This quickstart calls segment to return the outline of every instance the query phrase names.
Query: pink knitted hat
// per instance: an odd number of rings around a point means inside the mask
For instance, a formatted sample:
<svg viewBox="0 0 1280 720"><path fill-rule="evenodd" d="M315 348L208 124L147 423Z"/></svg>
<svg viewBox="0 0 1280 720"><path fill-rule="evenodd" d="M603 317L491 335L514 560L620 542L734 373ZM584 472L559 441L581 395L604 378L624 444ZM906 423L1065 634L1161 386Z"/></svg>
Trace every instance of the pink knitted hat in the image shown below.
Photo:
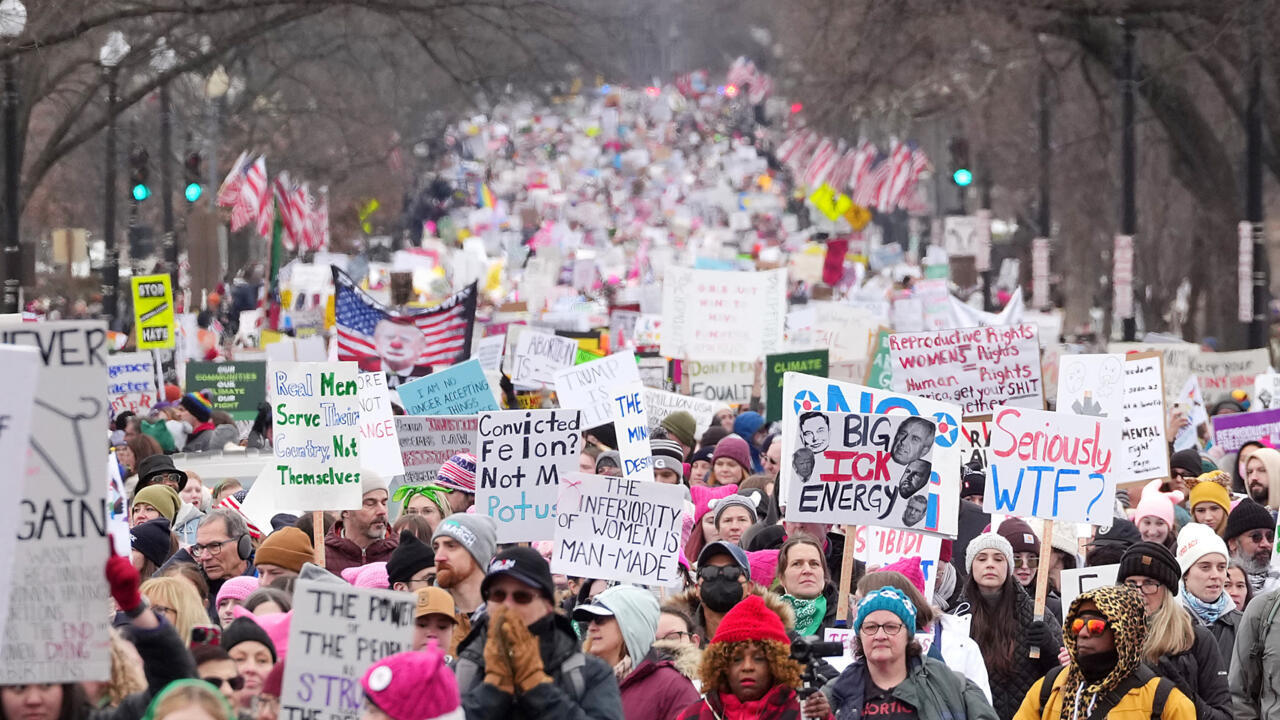
<svg viewBox="0 0 1280 720"><path fill-rule="evenodd" d="M1162 519L1169 526L1171 533L1175 525L1174 505L1180 503L1184 497L1180 491L1165 493L1159 492L1160 480L1155 480L1144 486L1139 503L1132 517L1132 521L1135 525L1139 525L1141 518L1150 516Z"/></svg>
<svg viewBox="0 0 1280 720"><path fill-rule="evenodd" d="M694 518L695 523L700 522L702 518L710 509L710 501L736 493L738 488L737 484L731 484L716 487L698 486L691 486L689 489L695 509Z"/></svg>
<svg viewBox="0 0 1280 720"><path fill-rule="evenodd" d="M240 606L235 606L232 611L235 618L245 617L250 619L262 628L270 639L276 651L278 662L283 662L287 654L288 646L289 629L292 616L292 610L285 613L271 613L260 615L256 615Z"/></svg>
<svg viewBox="0 0 1280 720"><path fill-rule="evenodd" d="M342 571L342 578L355 587L361 588L384 589L390 588L390 584L386 568L387 562L376 562L349 568Z"/></svg>
<svg viewBox="0 0 1280 720"><path fill-rule="evenodd" d="M451 670L445 665L443 653L432 644L426 650L418 652L401 652L382 659L370 667L363 675L361 684L368 699L393 720L464 720L456 678Z"/></svg>
<svg viewBox="0 0 1280 720"><path fill-rule="evenodd" d="M750 474L753 466L749 446L744 439L736 435L728 435L717 443L712 459L713 467L716 460L722 458L732 459L744 468L745 473Z"/></svg>
<svg viewBox="0 0 1280 720"><path fill-rule="evenodd" d="M767 549L763 550L746 552L750 566L751 578L759 585L763 587L769 587L772 583L776 573L780 549Z"/></svg>
<svg viewBox="0 0 1280 720"><path fill-rule="evenodd" d="M227 599L244 600L260 586L259 578L252 576L236 576L226 580L221 587L216 597L216 605L221 606L222 602Z"/></svg>
<svg viewBox="0 0 1280 720"><path fill-rule="evenodd" d="M880 571L891 571L900 573L918 590L923 594L925 591L925 580L921 566L921 559L918 555L901 559L880 569Z"/></svg>

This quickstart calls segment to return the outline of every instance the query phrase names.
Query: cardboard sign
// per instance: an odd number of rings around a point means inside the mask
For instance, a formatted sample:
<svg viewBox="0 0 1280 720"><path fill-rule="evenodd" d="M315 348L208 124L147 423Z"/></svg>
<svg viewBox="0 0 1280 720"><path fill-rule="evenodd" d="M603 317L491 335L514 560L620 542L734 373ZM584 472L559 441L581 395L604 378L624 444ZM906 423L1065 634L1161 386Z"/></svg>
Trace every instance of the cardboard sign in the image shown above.
<svg viewBox="0 0 1280 720"><path fill-rule="evenodd" d="M477 427L477 464L476 511L492 517L497 527L497 541L501 543L545 540L554 538L555 517L559 481L562 476L577 469L581 450L580 415L577 411L555 410L518 410L479 413Z"/></svg>
<svg viewBox="0 0 1280 720"><path fill-rule="evenodd" d="M1280 408L1280 373L1266 373L1257 376L1254 381L1254 388L1251 397L1251 405L1249 409L1251 412L1276 408Z"/></svg>
<svg viewBox="0 0 1280 720"><path fill-rule="evenodd" d="M1062 356L1059 361L1059 371L1056 401L1057 412L1104 417L1119 417L1123 415L1125 384L1125 357L1118 354L1084 354Z"/></svg>
<svg viewBox="0 0 1280 720"><path fill-rule="evenodd" d="M399 445L400 456L404 466L404 475L402 485L424 485L434 482L439 468L455 454L474 452L477 420L474 416L398 416L394 418Z"/></svg>
<svg viewBox="0 0 1280 720"><path fill-rule="evenodd" d="M280 704L280 715L284 718L323 718L327 720L356 720L361 714L364 700L359 681L370 666L384 657L412 649L416 597L412 593L355 587L312 580L299 580L296 585L292 617L289 624L288 661L285 666Z"/></svg>
<svg viewBox="0 0 1280 720"><path fill-rule="evenodd" d="M683 410L691 414L695 421L695 438L700 437L710 426L717 408L721 407L719 404L711 401L646 387L644 391L644 399L647 416L651 429L658 427L663 419L672 413Z"/></svg>
<svg viewBox="0 0 1280 720"><path fill-rule="evenodd" d="M1070 607L1077 597L1082 593L1103 587L1117 584L1119 564L1112 564L1074 569L1064 568L1061 572L1061 599L1064 610Z"/></svg>
<svg viewBox="0 0 1280 720"><path fill-rule="evenodd" d="M892 329L885 327L879 327L872 341L872 355L868 369L865 385L872 388L882 390L892 390L892 365L889 344L889 339L892 334Z"/></svg>
<svg viewBox="0 0 1280 720"><path fill-rule="evenodd" d="M184 388L193 393L208 389L212 390L211 403L214 409L227 411L236 421L251 421L256 418L258 407L266 398L266 363L259 361L240 361L223 363L197 362L187 363Z"/></svg>
<svg viewBox="0 0 1280 720"><path fill-rule="evenodd" d="M933 449L937 426L926 418L854 413L809 412L799 415L795 451L789 454L784 446L784 461L792 475L787 505L787 518L801 522L823 522L911 529L925 527L938 528L937 515L943 506L940 493L941 481L933 469ZM932 515L932 523L924 524L927 515Z"/></svg>
<svg viewBox="0 0 1280 720"><path fill-rule="evenodd" d="M716 403L718 407L750 403L755 379L755 363L742 361L721 361L713 362L685 361L681 363L682 385L684 376L688 378L689 395Z"/></svg>
<svg viewBox="0 0 1280 720"><path fill-rule="evenodd" d="M1230 398L1231 392L1237 389L1251 390L1256 376L1267 372L1269 368L1269 357L1267 348L1226 352L1201 352L1191 357L1190 370L1199 378L1200 389L1207 404L1211 405Z"/></svg>
<svg viewBox="0 0 1280 720"><path fill-rule="evenodd" d="M391 399L385 373L380 372L357 374L358 398L360 408L359 427L361 467L382 477L388 478L403 474L405 470L401 457L391 405Z"/></svg>
<svg viewBox="0 0 1280 720"><path fill-rule="evenodd" d="M1227 453L1237 452L1245 442L1261 440L1273 446L1280 445L1280 409L1255 412L1225 414L1212 417L1214 444Z"/></svg>
<svg viewBox="0 0 1280 720"><path fill-rule="evenodd" d="M828 377L828 351L824 349L805 352L787 353L767 356L765 361L766 413L766 422L778 422L782 418L783 379L786 372L796 372L817 377Z"/></svg>
<svg viewBox="0 0 1280 720"><path fill-rule="evenodd" d="M26 322L0 322L0 344L37 348L34 369L30 361L14 358L3 367L7 384L5 406L17 413L20 403L37 403L30 417L29 452L10 446L0 427L0 450L6 450L12 504L18 509L10 528L16 528L16 546L9 549L13 560L13 583L0 663L0 678L5 685L109 680L109 595L103 572L108 555L106 489L107 446L104 440L108 406L102 394L108 379L107 329L102 322ZM16 415L12 432L22 432ZM30 464L22 468L24 453Z"/></svg>
<svg viewBox="0 0 1280 720"><path fill-rule="evenodd" d="M529 385L548 385L554 382L556 371L574 366L577 355L578 343L573 339L526 329L519 334L513 357L513 371L511 375L513 382Z"/></svg>
<svg viewBox="0 0 1280 720"><path fill-rule="evenodd" d="M718 360L753 359L782 350L787 288L786 269L752 272L701 270L671 267L667 270L663 285L661 351L664 356L705 361Z"/></svg>
<svg viewBox="0 0 1280 720"><path fill-rule="evenodd" d="M273 362L268 366L268 397L273 413L273 453L280 486L278 497L282 506L305 511L358 509L361 504L360 413L358 367L355 362L316 363Z"/></svg>
<svg viewBox="0 0 1280 720"><path fill-rule="evenodd" d="M157 386L154 359L150 352L136 352L132 353L118 353L110 356L108 362L107 400L109 404L109 415L113 418L125 411L130 411L141 415L148 414L157 397Z"/></svg>
<svg viewBox="0 0 1280 720"><path fill-rule="evenodd" d="M1129 481L1168 477L1169 473L1161 358L1157 352L1130 356L1125 363L1125 383L1122 438L1125 446Z"/></svg>
<svg viewBox="0 0 1280 720"><path fill-rule="evenodd" d="M988 513L1106 525L1111 517L1118 477L1125 472L1120 418L1105 418L1012 407L997 407L992 413L990 446L987 452L989 467L983 510Z"/></svg>
<svg viewBox="0 0 1280 720"><path fill-rule="evenodd" d="M552 571L578 577L591 577L650 586L671 586L680 583L679 556L683 511L683 493L679 487L655 482L642 482L627 478L603 477L572 472L561 482L555 531L555 550L551 560Z"/></svg>
<svg viewBox="0 0 1280 720"><path fill-rule="evenodd" d="M474 358L402 385L397 389L406 412L412 415L473 415L479 412L498 410L491 387L478 360Z"/></svg>
<svg viewBox="0 0 1280 720"><path fill-rule="evenodd" d="M165 348L173 348L175 343L173 300L169 274L147 275L131 277L134 313L135 340L137 349L142 350Z"/></svg>
<svg viewBox="0 0 1280 720"><path fill-rule="evenodd" d="M1039 352L1036 325L1027 323L1016 325L967 328L937 332L897 333L889 338L893 388L897 392L912 394L962 406L965 416L985 414L1000 405L1043 409Z"/></svg>
<svg viewBox="0 0 1280 720"><path fill-rule="evenodd" d="M641 383L634 353L626 351L560 370L555 375L555 388L560 407L581 410L584 427L591 428L616 420L619 416L616 403L612 401L619 387Z"/></svg>
<svg viewBox="0 0 1280 720"><path fill-rule="evenodd" d="M868 568L880 568L906 558L919 557L925 581L925 597L932 599L936 583L938 560L942 541L940 537L903 530L860 525L856 527L855 544L855 558L864 561Z"/></svg>

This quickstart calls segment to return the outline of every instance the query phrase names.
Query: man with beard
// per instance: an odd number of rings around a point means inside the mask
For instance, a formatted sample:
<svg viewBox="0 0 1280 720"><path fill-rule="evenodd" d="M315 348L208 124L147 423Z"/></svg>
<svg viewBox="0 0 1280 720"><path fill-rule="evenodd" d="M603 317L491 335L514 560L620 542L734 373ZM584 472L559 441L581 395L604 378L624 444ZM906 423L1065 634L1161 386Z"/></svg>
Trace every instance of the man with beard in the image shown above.
<svg viewBox="0 0 1280 720"><path fill-rule="evenodd" d="M386 479L367 470L362 470L362 504L359 509L342 511L338 522L334 524L325 538L325 563L327 571L340 576L343 570L375 562L388 561L397 544L397 538L388 534L389 527L387 511L388 495L388 483Z"/></svg>
<svg viewBox="0 0 1280 720"><path fill-rule="evenodd" d="M892 458L897 465L907 466L928 454L933 446L935 431L935 425L926 419L918 417L910 417L903 420L896 431L892 446L891 453Z"/></svg>
<svg viewBox="0 0 1280 720"><path fill-rule="evenodd" d="M487 568L496 548L496 526L490 517L473 514L453 514L439 523L432 537L437 586L447 590L453 597L460 624L458 630L460 636L465 636L471 620L479 619L484 603L481 589Z"/></svg>
<svg viewBox="0 0 1280 720"><path fill-rule="evenodd" d="M1231 554L1231 560L1237 561L1246 571L1246 578L1256 594L1280 588L1280 573L1271 568L1271 559L1274 551L1276 521L1265 507L1245 497L1229 514L1224 536Z"/></svg>

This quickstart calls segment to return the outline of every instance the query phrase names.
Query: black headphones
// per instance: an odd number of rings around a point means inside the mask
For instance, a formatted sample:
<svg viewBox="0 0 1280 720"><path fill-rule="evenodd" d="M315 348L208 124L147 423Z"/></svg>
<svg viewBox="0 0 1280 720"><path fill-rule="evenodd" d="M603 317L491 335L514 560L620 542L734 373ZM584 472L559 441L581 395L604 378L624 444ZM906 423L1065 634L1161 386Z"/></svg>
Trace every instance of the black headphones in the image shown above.
<svg viewBox="0 0 1280 720"><path fill-rule="evenodd" d="M237 544L237 552L240 559L245 560L249 559L253 551L252 540L250 536L246 533L241 535L238 539Z"/></svg>

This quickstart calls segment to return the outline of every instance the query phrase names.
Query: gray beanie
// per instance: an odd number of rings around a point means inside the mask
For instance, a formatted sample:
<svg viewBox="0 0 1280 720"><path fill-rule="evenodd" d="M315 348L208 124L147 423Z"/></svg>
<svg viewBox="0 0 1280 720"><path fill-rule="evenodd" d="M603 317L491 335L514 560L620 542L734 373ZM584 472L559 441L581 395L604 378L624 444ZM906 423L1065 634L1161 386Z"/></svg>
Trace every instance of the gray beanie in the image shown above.
<svg viewBox="0 0 1280 720"><path fill-rule="evenodd" d="M758 517L755 504L751 499L743 495L737 494L732 494L715 501L714 508L714 523L718 528L721 516L728 508L736 506L745 508L748 512L752 525L758 521Z"/></svg>
<svg viewBox="0 0 1280 720"><path fill-rule="evenodd" d="M613 616L617 621L628 655L636 667L643 661L655 639L660 612L659 603L651 591L631 585L619 585L607 589L598 594L590 604L580 605L574 612L574 619L584 620L594 616Z"/></svg>
<svg viewBox="0 0 1280 720"><path fill-rule="evenodd" d="M440 522L432 536L432 541L442 536L450 537L465 547L475 560L482 573L487 569L496 549L496 527L492 518L482 515L458 513L449 516Z"/></svg>
<svg viewBox="0 0 1280 720"><path fill-rule="evenodd" d="M965 569L967 575L971 575L973 562L977 554L984 550L996 550L1004 554L1009 571L1012 575L1013 548L1009 541L1002 536L995 532L988 532L979 535L971 540L966 549Z"/></svg>

